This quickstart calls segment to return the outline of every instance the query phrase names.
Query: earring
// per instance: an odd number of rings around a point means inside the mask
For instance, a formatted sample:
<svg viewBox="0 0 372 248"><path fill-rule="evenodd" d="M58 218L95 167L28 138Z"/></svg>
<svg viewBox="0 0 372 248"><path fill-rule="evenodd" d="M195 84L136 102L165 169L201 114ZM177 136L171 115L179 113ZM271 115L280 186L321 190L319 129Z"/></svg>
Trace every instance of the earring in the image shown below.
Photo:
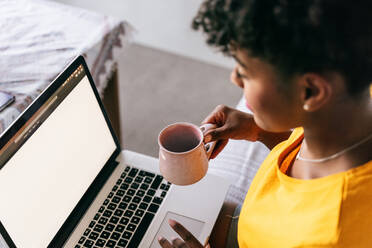
<svg viewBox="0 0 372 248"><path fill-rule="evenodd" d="M303 107L304 110L307 111L309 110L309 105L305 104Z"/></svg>

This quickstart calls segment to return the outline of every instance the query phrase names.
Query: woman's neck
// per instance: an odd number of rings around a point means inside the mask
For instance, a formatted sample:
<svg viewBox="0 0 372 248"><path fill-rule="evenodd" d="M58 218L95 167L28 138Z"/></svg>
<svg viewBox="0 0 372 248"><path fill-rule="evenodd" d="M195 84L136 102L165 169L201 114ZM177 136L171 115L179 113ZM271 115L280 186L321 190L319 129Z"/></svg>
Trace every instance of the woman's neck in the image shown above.
<svg viewBox="0 0 372 248"><path fill-rule="evenodd" d="M327 157L339 152L346 148L355 144L372 134L372 100L368 97L367 99L355 101L351 99L344 99L335 103L333 106L319 113L314 114L311 118L311 122L304 124L304 138L303 145L301 149L301 156L307 158L314 159ZM372 143L370 139L344 155L357 154L357 150L361 147Z"/></svg>

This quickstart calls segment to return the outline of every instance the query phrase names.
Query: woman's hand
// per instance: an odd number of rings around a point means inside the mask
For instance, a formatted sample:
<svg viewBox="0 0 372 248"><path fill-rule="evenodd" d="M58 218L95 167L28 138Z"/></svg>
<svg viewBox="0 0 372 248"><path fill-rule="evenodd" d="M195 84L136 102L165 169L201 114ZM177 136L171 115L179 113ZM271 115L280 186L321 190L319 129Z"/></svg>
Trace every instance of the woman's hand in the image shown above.
<svg viewBox="0 0 372 248"><path fill-rule="evenodd" d="M173 239L171 242L164 238L165 237L160 237L159 236L158 241L162 248L202 248L207 247L205 248L210 248L209 243L207 246L203 246L188 230L179 223L174 220L170 219L169 224L173 230L177 232L182 238L183 240L179 238Z"/></svg>
<svg viewBox="0 0 372 248"><path fill-rule="evenodd" d="M217 141L216 145L211 155L211 159L215 158L223 149L227 144L229 139L242 139L250 141L261 141L267 148L271 149L281 142L289 138L291 131L274 133L265 131L256 125L253 115L229 107L222 105L218 105L215 109L202 123L203 124L210 123L218 126L214 129L210 129L204 133L204 142L207 143L213 141Z"/></svg>
<svg viewBox="0 0 372 248"><path fill-rule="evenodd" d="M242 139L252 141L258 141L259 134L262 130L255 123L252 115L223 105L218 105L215 109L202 123L203 124L209 123L217 125L217 128L213 129L210 129L204 133L204 142L207 143L213 141L218 141L211 155L211 159L215 158L223 149L227 144L229 139Z"/></svg>

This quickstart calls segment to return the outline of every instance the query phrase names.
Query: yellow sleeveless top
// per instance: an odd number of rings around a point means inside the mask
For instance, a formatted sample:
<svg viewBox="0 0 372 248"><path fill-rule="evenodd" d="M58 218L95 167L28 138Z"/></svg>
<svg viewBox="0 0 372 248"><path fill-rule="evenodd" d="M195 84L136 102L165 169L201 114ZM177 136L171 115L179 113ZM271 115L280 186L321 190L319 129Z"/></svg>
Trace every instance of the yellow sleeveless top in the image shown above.
<svg viewBox="0 0 372 248"><path fill-rule="evenodd" d="M372 161L349 170L321 178L309 180L296 179L288 176L284 173L295 158L303 138L303 128L296 128L289 139L281 143L274 148L260 167L251 185L244 202L239 219L238 228L238 240L240 248L259 248L272 247L276 248L303 247L372 247Z"/></svg>

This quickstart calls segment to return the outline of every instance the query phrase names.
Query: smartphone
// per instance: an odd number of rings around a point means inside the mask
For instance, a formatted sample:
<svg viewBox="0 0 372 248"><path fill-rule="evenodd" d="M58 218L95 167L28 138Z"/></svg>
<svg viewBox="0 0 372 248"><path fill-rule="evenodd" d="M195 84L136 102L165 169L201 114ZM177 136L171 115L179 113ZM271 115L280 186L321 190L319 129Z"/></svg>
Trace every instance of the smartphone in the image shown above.
<svg viewBox="0 0 372 248"><path fill-rule="evenodd" d="M13 102L15 101L15 96L11 94L6 92L0 91L0 111L4 110L5 108Z"/></svg>

